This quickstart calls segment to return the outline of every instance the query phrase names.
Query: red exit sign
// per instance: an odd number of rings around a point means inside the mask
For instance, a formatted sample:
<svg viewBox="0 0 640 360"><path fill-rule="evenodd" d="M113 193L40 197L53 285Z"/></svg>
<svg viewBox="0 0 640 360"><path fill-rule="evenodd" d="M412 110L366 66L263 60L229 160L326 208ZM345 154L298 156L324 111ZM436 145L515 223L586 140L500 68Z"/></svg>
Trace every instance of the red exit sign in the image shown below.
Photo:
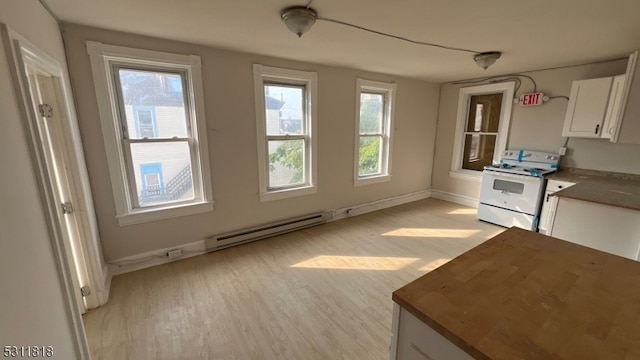
<svg viewBox="0 0 640 360"><path fill-rule="evenodd" d="M519 101L522 107L523 106L536 106L542 104L543 100L543 93L528 93L520 95Z"/></svg>

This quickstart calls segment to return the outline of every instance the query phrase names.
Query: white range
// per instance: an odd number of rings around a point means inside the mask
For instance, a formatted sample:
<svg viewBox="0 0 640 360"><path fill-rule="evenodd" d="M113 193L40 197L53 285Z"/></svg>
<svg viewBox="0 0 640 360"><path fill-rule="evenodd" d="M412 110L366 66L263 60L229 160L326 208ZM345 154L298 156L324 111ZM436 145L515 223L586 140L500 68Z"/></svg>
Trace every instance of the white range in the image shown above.
<svg viewBox="0 0 640 360"><path fill-rule="evenodd" d="M545 181L544 176L557 170L560 155L551 153L522 150L505 150L499 164L484 167L478 210L478 219L506 227L514 226L533 231L537 231L541 202L545 188Z"/></svg>

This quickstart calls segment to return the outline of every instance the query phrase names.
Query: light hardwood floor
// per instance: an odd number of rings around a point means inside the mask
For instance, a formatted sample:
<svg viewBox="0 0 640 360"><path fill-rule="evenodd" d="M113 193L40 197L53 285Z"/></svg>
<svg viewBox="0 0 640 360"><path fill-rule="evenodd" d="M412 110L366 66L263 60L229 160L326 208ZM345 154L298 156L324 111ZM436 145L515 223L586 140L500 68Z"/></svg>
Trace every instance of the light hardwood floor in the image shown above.
<svg viewBox="0 0 640 360"><path fill-rule="evenodd" d="M435 199L428 199L374 212L172 263L118 276L113 279L109 303L83 316L93 359L335 359L388 360L391 332L392 292L505 229L476 220L475 209Z"/></svg>

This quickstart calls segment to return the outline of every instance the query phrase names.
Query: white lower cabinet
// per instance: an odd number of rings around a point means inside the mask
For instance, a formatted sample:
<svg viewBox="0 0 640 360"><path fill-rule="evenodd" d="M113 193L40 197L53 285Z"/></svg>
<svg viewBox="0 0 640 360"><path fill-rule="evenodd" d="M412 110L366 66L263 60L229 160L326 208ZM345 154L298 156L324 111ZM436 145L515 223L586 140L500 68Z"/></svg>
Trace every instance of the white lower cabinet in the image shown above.
<svg viewBox="0 0 640 360"><path fill-rule="evenodd" d="M558 204L552 229L551 236L595 249L639 261L640 243L640 211L561 197L557 198Z"/></svg>
<svg viewBox="0 0 640 360"><path fill-rule="evenodd" d="M547 235L551 233L554 218L557 205L557 197L552 196L554 193L572 186L576 184L574 183L565 181L553 180L548 180L540 214L538 229L539 233Z"/></svg>
<svg viewBox="0 0 640 360"><path fill-rule="evenodd" d="M392 339L391 354L391 360L472 360L472 357L406 310L394 303L393 335Z"/></svg>

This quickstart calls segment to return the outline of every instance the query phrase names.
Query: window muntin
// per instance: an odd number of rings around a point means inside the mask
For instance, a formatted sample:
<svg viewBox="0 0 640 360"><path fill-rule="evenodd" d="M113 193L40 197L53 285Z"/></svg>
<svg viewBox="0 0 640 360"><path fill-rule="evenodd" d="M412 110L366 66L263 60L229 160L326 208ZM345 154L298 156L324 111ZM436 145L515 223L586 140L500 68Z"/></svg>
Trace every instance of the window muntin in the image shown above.
<svg viewBox="0 0 640 360"><path fill-rule="evenodd" d="M256 88L256 103L260 191L261 201L265 201L316 193L316 183L315 122L315 102L316 74L312 73L254 65L254 80Z"/></svg>
<svg viewBox="0 0 640 360"><path fill-rule="evenodd" d="M356 120L356 146L355 185L361 185L369 183L389 180L390 176L391 144L391 126L395 88L394 84L357 79L357 102L358 108Z"/></svg>
<svg viewBox="0 0 640 360"><path fill-rule="evenodd" d="M87 47L90 57L115 203L119 224L125 225L211 211L213 206L204 113L200 57L192 55L182 55L114 46L88 41ZM151 164L161 164L151 172Z"/></svg>

